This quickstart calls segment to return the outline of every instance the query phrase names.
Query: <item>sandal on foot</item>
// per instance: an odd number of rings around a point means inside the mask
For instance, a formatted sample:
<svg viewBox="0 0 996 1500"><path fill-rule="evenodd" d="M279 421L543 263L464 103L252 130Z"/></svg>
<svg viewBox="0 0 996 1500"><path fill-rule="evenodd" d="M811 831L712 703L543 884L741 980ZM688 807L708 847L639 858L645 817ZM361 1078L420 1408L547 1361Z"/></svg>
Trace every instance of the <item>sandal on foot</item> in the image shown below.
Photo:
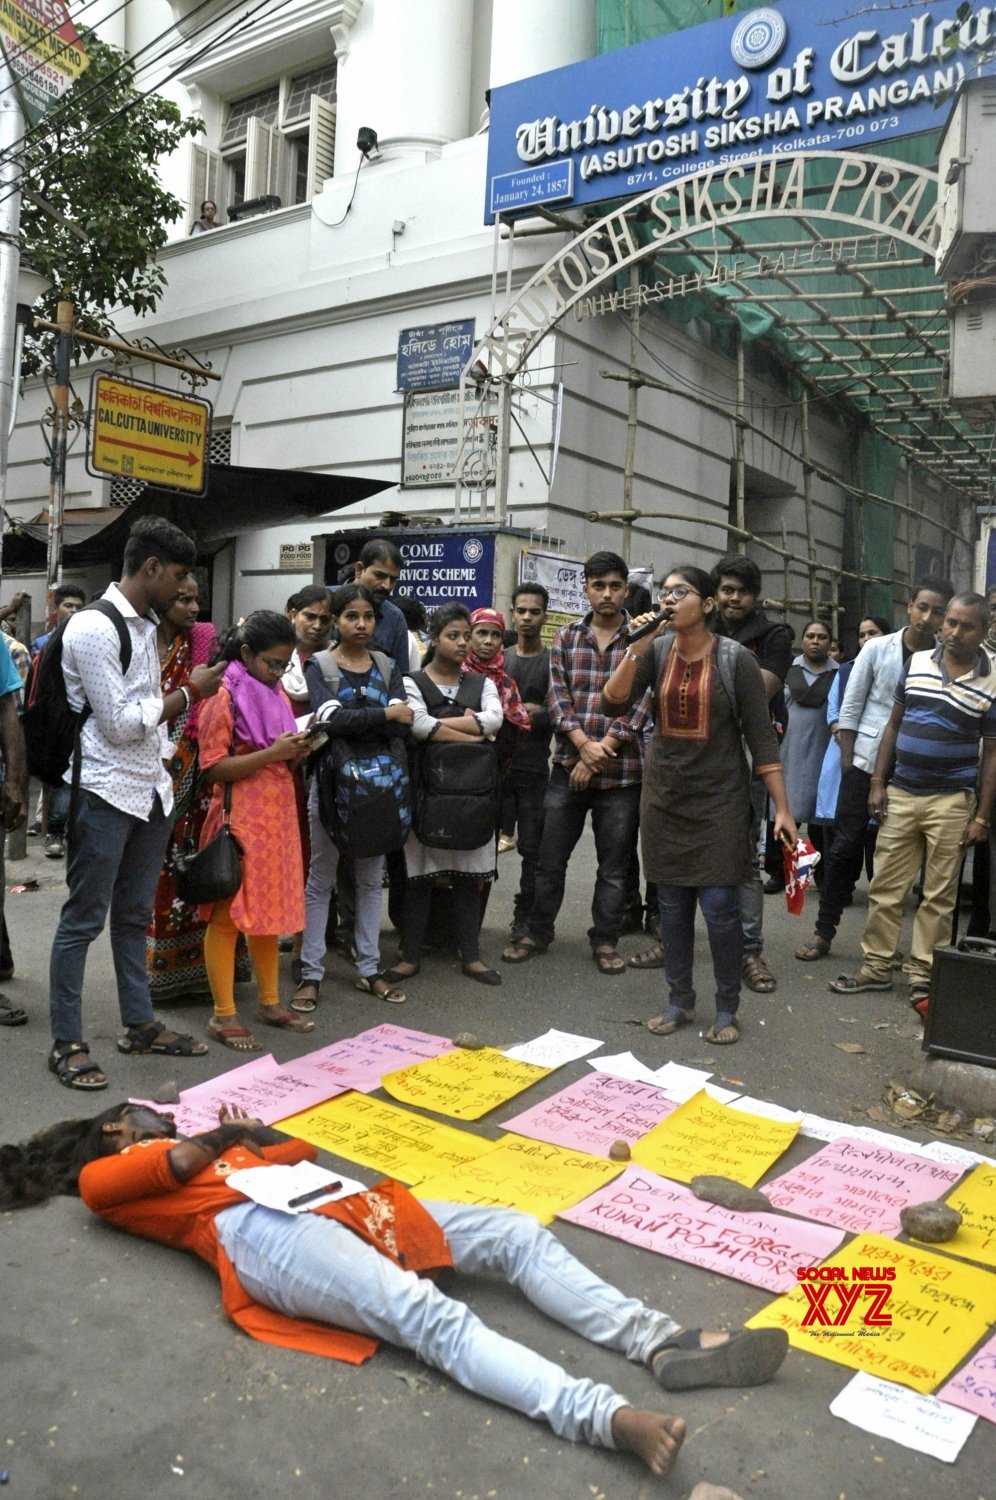
<svg viewBox="0 0 996 1500"><path fill-rule="evenodd" d="M739 1025L735 1016L726 1012L718 1012L712 1025L703 1035L705 1041L718 1045L730 1045L736 1043L740 1037ZM723 1033L732 1033L727 1036Z"/></svg>
<svg viewBox="0 0 996 1500"><path fill-rule="evenodd" d="M4 997L0 995L0 1026L13 1027L26 1024L28 1020L28 1013L24 1008L13 1004Z"/></svg>
<svg viewBox="0 0 996 1500"><path fill-rule="evenodd" d="M626 965L622 957L615 948L608 945L602 945L592 950L592 958L601 974L608 975L617 975L624 972Z"/></svg>
<svg viewBox="0 0 996 1500"><path fill-rule="evenodd" d="M859 969L857 974L852 976L840 975L835 979L829 982L828 987L832 992L848 995L872 991L882 991L887 992L893 989L892 979L875 979Z"/></svg>
<svg viewBox="0 0 996 1500"><path fill-rule="evenodd" d="M794 955L797 960L808 962L819 960L829 954L831 945L829 941L818 934L814 934L812 938L808 939L797 948Z"/></svg>
<svg viewBox="0 0 996 1500"><path fill-rule="evenodd" d="M163 1022L154 1021L145 1025L129 1027L124 1036L117 1040L117 1049L124 1054L154 1054L175 1057L189 1057L206 1055L209 1050L205 1044L194 1040L193 1036L173 1032L167 1029Z"/></svg>
<svg viewBox="0 0 996 1500"><path fill-rule="evenodd" d="M298 984L289 1003L289 1009L299 1013L310 1013L316 1011L319 992L319 981L302 979Z"/></svg>
<svg viewBox="0 0 996 1500"><path fill-rule="evenodd" d="M501 961L509 963L522 963L547 952L547 946L540 944L528 936L524 936L511 944L502 952Z"/></svg>
<svg viewBox="0 0 996 1500"><path fill-rule="evenodd" d="M249 1030L234 1018L213 1017L207 1024L207 1030L210 1036L214 1038L230 1049L239 1052L259 1052L263 1050L261 1045Z"/></svg>
<svg viewBox="0 0 996 1500"><path fill-rule="evenodd" d="M300 1016L296 1015L276 1004L271 1006L258 1006L255 1013L255 1019L262 1024L297 1033L305 1033L313 1030L315 1023Z"/></svg>
<svg viewBox="0 0 996 1500"><path fill-rule="evenodd" d="M389 972L369 976L359 975L355 983L354 988L359 991L369 994L388 1003L397 1004L405 1003L407 999L405 992L397 983L392 980Z"/></svg>
<svg viewBox="0 0 996 1500"><path fill-rule="evenodd" d="M742 967L742 977L745 984L752 990L758 993L771 993L776 989L777 983L766 962L762 955L758 953L754 953L744 956Z"/></svg>
<svg viewBox="0 0 996 1500"><path fill-rule="evenodd" d="M87 1044L56 1041L53 1046L48 1057L48 1067L62 1085L70 1089L85 1091L98 1091L107 1088L108 1081L99 1065L89 1059L89 1050ZM72 1063L74 1057L86 1057L86 1062Z"/></svg>
<svg viewBox="0 0 996 1500"><path fill-rule="evenodd" d="M627 962L629 967L639 970L646 970L664 968L665 958L664 948L660 943L649 949L630 957Z"/></svg>
<svg viewBox="0 0 996 1500"><path fill-rule="evenodd" d="M669 1006L661 1015L650 1019L646 1024L647 1028L655 1035L664 1036L672 1034L683 1026L692 1024L694 1020L694 1012L685 1011L676 1006Z"/></svg>
<svg viewBox="0 0 996 1500"><path fill-rule="evenodd" d="M701 1386L744 1386L761 1384L770 1380L781 1366L788 1350L788 1336L783 1329L766 1328L734 1331L723 1344L705 1348L701 1347L701 1330L687 1330L668 1340L651 1355L648 1362L655 1379L666 1390L690 1389Z"/></svg>

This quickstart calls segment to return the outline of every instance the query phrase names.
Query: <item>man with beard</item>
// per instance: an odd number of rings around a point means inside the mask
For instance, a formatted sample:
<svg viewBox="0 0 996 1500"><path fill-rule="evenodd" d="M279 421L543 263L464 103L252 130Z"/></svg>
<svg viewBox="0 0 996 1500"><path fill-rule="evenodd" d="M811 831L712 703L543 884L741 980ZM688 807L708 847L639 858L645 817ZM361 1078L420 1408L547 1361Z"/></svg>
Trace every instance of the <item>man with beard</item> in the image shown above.
<svg viewBox="0 0 996 1500"><path fill-rule="evenodd" d="M875 871L869 890L869 912L862 940L862 966L854 976L840 975L829 987L844 995L893 989L892 963L907 895L923 862L923 895L914 919L910 957L903 967L909 978L910 1001L922 1016L928 999L934 948L949 941L960 866L967 848L987 841L996 782L996 670L982 644L988 623L988 607L982 594L956 594L948 604L937 648L913 652L897 684L892 712L880 738L868 800L868 814L880 824Z"/></svg>

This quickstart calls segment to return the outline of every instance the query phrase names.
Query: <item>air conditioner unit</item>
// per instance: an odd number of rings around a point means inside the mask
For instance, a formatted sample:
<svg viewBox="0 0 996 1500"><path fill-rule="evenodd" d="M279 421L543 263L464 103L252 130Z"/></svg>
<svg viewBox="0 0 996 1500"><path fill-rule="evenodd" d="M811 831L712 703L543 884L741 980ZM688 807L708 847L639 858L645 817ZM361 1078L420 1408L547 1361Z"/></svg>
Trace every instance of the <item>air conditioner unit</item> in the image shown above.
<svg viewBox="0 0 996 1500"><path fill-rule="evenodd" d="M950 317L950 349L947 394L952 404L958 408L972 426L991 427L996 413L996 298L976 294L955 307Z"/></svg>
<svg viewBox="0 0 996 1500"><path fill-rule="evenodd" d="M938 277L951 283L971 274L996 273L996 196L993 192L992 144L996 130L996 76L968 79L960 87L943 133L938 155L939 179L937 214L938 234L935 250L935 266Z"/></svg>

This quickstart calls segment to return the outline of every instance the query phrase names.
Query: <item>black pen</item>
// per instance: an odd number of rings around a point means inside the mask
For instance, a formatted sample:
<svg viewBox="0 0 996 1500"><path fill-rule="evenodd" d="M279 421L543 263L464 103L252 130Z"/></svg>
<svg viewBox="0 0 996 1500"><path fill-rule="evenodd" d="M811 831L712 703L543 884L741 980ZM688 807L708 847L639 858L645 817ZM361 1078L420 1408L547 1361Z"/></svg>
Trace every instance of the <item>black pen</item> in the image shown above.
<svg viewBox="0 0 996 1500"><path fill-rule="evenodd" d="M287 1208L296 1208L318 1199L333 1194L344 1186L341 1181L334 1181L289 1199L287 1204Z"/></svg>

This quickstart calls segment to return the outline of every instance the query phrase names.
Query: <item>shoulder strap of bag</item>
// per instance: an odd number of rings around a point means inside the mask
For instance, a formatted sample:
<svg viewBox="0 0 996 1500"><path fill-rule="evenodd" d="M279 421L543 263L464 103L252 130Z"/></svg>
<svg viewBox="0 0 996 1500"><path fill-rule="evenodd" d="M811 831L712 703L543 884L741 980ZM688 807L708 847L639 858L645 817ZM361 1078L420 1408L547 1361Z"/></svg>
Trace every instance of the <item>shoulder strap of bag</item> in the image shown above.
<svg viewBox="0 0 996 1500"><path fill-rule="evenodd" d="M338 665L331 650L326 649L313 654L312 659L319 669L325 683L334 697L338 694L341 678Z"/></svg>
<svg viewBox="0 0 996 1500"><path fill-rule="evenodd" d="M421 670L412 674L412 679L420 689L427 711L434 716L437 709L450 707L450 701L441 692L425 670Z"/></svg>
<svg viewBox="0 0 996 1500"><path fill-rule="evenodd" d="M453 701L462 707L469 708L476 713L482 706L485 675L476 673L468 673L463 678L459 685L457 693Z"/></svg>
<svg viewBox="0 0 996 1500"><path fill-rule="evenodd" d="M391 658L378 650L368 647L368 652L384 683L385 688L389 691L393 667Z"/></svg>

